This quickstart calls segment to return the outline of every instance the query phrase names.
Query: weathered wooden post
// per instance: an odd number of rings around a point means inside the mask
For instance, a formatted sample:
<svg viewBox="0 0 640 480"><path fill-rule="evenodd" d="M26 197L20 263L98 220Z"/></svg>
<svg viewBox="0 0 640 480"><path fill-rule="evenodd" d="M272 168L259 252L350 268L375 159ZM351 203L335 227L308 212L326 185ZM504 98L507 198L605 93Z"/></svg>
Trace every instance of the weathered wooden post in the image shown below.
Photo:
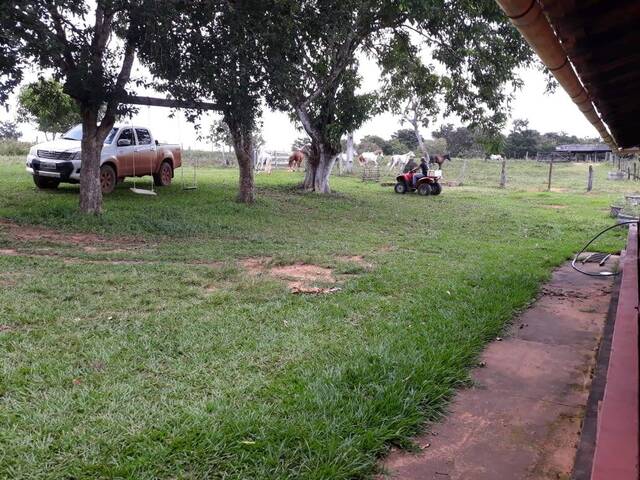
<svg viewBox="0 0 640 480"><path fill-rule="evenodd" d="M627 163L627 179L630 180L631 178L631 169L629 165Z"/></svg>
<svg viewBox="0 0 640 480"><path fill-rule="evenodd" d="M552 176L553 166L553 159L551 159L549 163L548 185L548 191L552 190L551 189Z"/></svg>
<svg viewBox="0 0 640 480"><path fill-rule="evenodd" d="M463 186L466 172L467 164L467 158L464 158L462 167L458 183L459 186Z"/></svg>
<svg viewBox="0 0 640 480"><path fill-rule="evenodd" d="M587 192L591 192L593 187L593 169L592 165L589 165L588 175Z"/></svg>
<svg viewBox="0 0 640 480"><path fill-rule="evenodd" d="M501 167L500 184L500 188L505 188L506 184L506 160L503 160L502 163Z"/></svg>
<svg viewBox="0 0 640 480"><path fill-rule="evenodd" d="M633 167L633 179L636 180L637 180L637 165L635 161L634 160Z"/></svg>

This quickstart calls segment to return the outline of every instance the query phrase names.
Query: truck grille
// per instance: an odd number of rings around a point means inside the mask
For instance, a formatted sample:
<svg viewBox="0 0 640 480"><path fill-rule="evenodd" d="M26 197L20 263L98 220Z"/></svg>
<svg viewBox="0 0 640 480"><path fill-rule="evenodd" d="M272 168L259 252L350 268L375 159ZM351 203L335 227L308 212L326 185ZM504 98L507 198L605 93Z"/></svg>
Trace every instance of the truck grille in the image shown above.
<svg viewBox="0 0 640 480"><path fill-rule="evenodd" d="M69 152L61 152L42 150L37 150L37 156L40 158L50 159L63 160L70 160L74 157L75 153Z"/></svg>

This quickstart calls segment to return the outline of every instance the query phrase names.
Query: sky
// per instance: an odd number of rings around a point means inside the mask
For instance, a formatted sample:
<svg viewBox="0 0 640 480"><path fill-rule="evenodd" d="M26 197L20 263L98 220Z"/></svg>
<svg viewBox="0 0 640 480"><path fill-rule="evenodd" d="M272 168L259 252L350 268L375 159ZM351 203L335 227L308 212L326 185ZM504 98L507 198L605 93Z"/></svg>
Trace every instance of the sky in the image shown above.
<svg viewBox="0 0 640 480"><path fill-rule="evenodd" d="M527 119L530 127L542 132L561 131L581 137L597 137L597 132L579 111L564 91L559 87L554 94L545 93L545 79L543 74L534 68L519 71L525 85L515 93L512 108L511 120L506 128L508 132L512 119ZM198 134L193 125L187 122L184 116L178 114L169 119L170 109L159 107L141 107L139 113L131 121L136 124L148 126L159 141L182 144L184 148L203 149L211 149L210 145L198 140ZM265 149L285 152L290 151L293 141L304 134L291 121L287 113L265 110L263 114L262 134L266 142ZM390 114L383 114L370 118L354 135L356 142L365 135L377 135L387 139L402 126L399 118ZM379 75L375 62L363 57L360 62L363 79L363 91L369 91L378 87ZM31 125L21 123L20 128L23 134L22 140L31 142L44 141L44 135L40 133ZM14 92L5 108L0 108L0 121L15 119L16 108L16 96ZM423 132L423 136L429 138L432 131L445 123L461 124L456 117L443 118L439 117ZM201 119L202 131L206 131L217 116L213 112L209 112ZM30 71L25 74L25 82L34 81L40 72ZM142 66L136 65L133 76L143 76L148 75ZM135 92L141 94L153 94L153 92Z"/></svg>

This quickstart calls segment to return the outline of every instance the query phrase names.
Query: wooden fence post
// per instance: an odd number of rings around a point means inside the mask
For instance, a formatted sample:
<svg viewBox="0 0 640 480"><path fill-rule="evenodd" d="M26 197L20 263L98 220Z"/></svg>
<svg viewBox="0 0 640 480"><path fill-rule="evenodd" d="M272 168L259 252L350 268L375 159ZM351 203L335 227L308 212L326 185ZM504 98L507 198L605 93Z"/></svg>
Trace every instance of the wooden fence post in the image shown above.
<svg viewBox="0 0 640 480"><path fill-rule="evenodd" d="M593 183L593 169L592 165L589 165L588 178L587 188L587 192L591 192L592 191Z"/></svg>
<svg viewBox="0 0 640 480"><path fill-rule="evenodd" d="M627 179L630 180L631 178L631 169L629 165L627 163Z"/></svg>
<svg viewBox="0 0 640 480"><path fill-rule="evenodd" d="M553 166L553 161L552 159L549 163L548 185L548 191L552 190L551 189L552 176Z"/></svg>
<svg viewBox="0 0 640 480"><path fill-rule="evenodd" d="M633 167L633 179L636 180L637 180L637 165L635 161L634 160Z"/></svg>
<svg viewBox="0 0 640 480"><path fill-rule="evenodd" d="M463 186L466 172L467 164L467 158L465 157L463 161L463 163L460 175L459 180L458 182L459 186Z"/></svg>
<svg viewBox="0 0 640 480"><path fill-rule="evenodd" d="M506 160L503 160L502 162L500 180L500 188L505 188L506 184Z"/></svg>

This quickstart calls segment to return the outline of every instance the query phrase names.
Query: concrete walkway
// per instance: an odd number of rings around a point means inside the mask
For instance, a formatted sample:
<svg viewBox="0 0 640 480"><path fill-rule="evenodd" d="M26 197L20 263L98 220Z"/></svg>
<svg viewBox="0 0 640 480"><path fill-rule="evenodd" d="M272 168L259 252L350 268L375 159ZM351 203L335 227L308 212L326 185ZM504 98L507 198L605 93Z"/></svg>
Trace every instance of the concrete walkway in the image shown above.
<svg viewBox="0 0 640 480"><path fill-rule="evenodd" d="M381 479L460 480L568 479L572 470L598 347L607 313L613 280L609 278L587 277L576 272L567 264L555 272L534 305L517 318L504 340L491 343L481 357L486 367L473 371L474 386L458 393L450 408L450 415L441 423L434 426L415 440L421 448L420 454L394 451L385 459Z"/></svg>

